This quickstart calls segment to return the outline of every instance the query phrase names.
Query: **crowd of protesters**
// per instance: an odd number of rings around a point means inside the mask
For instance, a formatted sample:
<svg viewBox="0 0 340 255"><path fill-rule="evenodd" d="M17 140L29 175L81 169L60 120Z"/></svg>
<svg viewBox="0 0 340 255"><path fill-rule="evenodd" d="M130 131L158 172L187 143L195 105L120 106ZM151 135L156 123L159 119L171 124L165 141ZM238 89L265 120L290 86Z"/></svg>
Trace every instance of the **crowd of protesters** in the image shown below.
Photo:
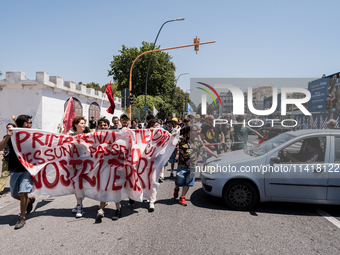
<svg viewBox="0 0 340 255"><path fill-rule="evenodd" d="M155 129L162 128L174 136L180 133L179 140L177 145L166 163L160 172L158 182L161 183L165 180L165 168L170 163L170 173L169 178L175 178L173 198L178 198L181 187L182 189L181 195L178 202L186 207L186 195L190 187L194 186L195 178L195 167L201 154L202 158L215 157L220 157L224 153L247 148L247 144L248 134L257 134L260 138L262 135L248 126L242 124L244 120L243 116L238 116L236 120L238 124L231 127L229 124L213 125L214 119L214 115L208 115L201 119L199 116L189 116L181 118L174 118L156 119L152 114L148 115L144 124L137 118L131 120L128 114L124 113L119 116L113 116L111 126L109 120L105 117L95 120L93 116L86 127L86 119L82 116L73 118L72 128L66 131L68 135L75 136L79 134L105 130L119 132L124 129L140 129L145 128L154 131ZM16 118L13 115L13 123L8 123L6 127L7 132L0 144L0 150L4 150L4 155L2 161L2 172L0 180L0 198L6 182L10 176L10 189L12 197L20 201L20 215L14 229L20 229L26 224L26 214L31 212L35 201L35 197L27 197L33 187L33 182L30 174L18 159L14 151L11 140L12 130L13 127L27 128L32 128L32 116L26 115L21 115ZM76 218L82 217L84 212L83 205L83 198L76 195L76 206L71 210L76 214ZM101 200L97 215L97 219L104 218L104 210L110 204ZM150 195L149 207L149 211L153 212L155 208L156 196L156 192ZM116 209L112 220L118 220L122 215L120 203L115 203ZM332 119L327 122L327 128L334 128L336 121ZM135 201L129 198L129 204L133 205ZM175 175L175 165L177 161L177 170Z"/></svg>

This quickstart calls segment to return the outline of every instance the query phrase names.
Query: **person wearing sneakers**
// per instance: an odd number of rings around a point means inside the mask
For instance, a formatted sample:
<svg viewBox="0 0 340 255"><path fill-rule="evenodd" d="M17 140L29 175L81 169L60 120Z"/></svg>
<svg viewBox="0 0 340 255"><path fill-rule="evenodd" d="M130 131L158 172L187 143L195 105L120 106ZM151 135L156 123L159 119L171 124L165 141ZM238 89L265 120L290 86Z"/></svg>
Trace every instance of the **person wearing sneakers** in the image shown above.
<svg viewBox="0 0 340 255"><path fill-rule="evenodd" d="M15 225L14 229L20 229L26 224L26 220L25 213L30 213L33 208L33 204L35 201L35 197L28 197L28 193L30 193L33 187L33 181L31 175L21 163L16 155L10 138L13 133L13 131L10 127L7 131L7 135L0 143L0 150L5 149L8 145L10 150L9 155L8 168L11 173L10 178L10 189L12 197L20 201L20 215ZM32 128L32 116L26 115L19 115L16 120L17 127L22 128Z"/></svg>
<svg viewBox="0 0 340 255"><path fill-rule="evenodd" d="M127 130L131 128L129 128L130 116L128 114L124 113L123 112L120 116L120 118L121 128L119 130L127 129ZM134 205L135 201L133 199L129 198L129 203L131 206ZM118 217L121 217L121 211L117 209L116 213Z"/></svg>
<svg viewBox="0 0 340 255"><path fill-rule="evenodd" d="M98 131L109 130L110 126L110 124L109 120L105 118L102 118L98 120ZM106 202L100 202L100 207L97 214L97 219L100 219L104 217L104 208L108 206L110 204ZM121 216L121 214L120 203L115 203L116 205L116 210L115 214L112 218L112 220L118 220Z"/></svg>
<svg viewBox="0 0 340 255"><path fill-rule="evenodd" d="M69 131L69 134L76 136L80 134L85 133L85 129L86 125L85 126L86 121L84 117L82 116L78 116L80 117L75 117L72 122L72 130ZM76 218L81 218L83 215L83 206L82 201L83 203L83 198L77 197L77 193L76 196L77 203L76 207L72 209L72 213L76 213Z"/></svg>
<svg viewBox="0 0 340 255"><path fill-rule="evenodd" d="M178 197L180 187L182 187L182 195L179 200L180 204L186 207L187 203L185 197L190 187L194 187L193 186L195 179L195 168L198 158L200 149L217 158L221 156L216 154L209 149L203 145L203 143L198 134L199 130L197 126L193 125L192 128L190 126L186 126L183 130L183 134L180 138L178 148L179 146L179 159L177 172L175 181L174 198Z"/></svg>

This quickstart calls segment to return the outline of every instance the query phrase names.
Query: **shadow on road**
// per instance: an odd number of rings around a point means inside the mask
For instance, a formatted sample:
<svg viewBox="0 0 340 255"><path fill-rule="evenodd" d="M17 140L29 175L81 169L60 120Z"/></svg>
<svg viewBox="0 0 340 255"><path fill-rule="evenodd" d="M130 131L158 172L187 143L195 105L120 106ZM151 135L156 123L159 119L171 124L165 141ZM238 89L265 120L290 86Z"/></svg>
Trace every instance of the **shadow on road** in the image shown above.
<svg viewBox="0 0 340 255"><path fill-rule="evenodd" d="M75 213L71 212L73 208L52 208L44 210L38 210L47 204L52 203L54 199L45 199L38 202L31 213L25 215L27 219L46 216L53 217L62 217L68 220L81 220L76 218L75 217ZM134 205L129 205L129 201L121 201L122 218L127 217L133 214L138 213L137 209L144 208L147 212L149 204L145 202L135 202ZM82 218L94 219L94 224L102 223L100 222L102 221L97 219L97 214L99 207L99 202L98 205L94 205L89 207L84 206L84 212ZM11 215L0 216L0 225L5 225L14 226L18 218L19 214L15 215L11 214ZM116 207L113 201L108 207L104 209L105 213L103 218L107 218L111 219L115 215Z"/></svg>
<svg viewBox="0 0 340 255"><path fill-rule="evenodd" d="M310 204L293 203L281 202L269 202L267 203L260 203L253 209L249 211L249 214L253 216L258 216L259 213L274 214L299 215L300 216L321 216L317 212L312 209ZM214 197L206 194L202 188L195 190L192 194L190 198L191 203L195 206L207 209L216 210L226 210L233 211L232 209L228 208L223 199L223 198ZM334 211L334 206L330 206L327 208L333 208ZM335 208L339 208L338 206Z"/></svg>

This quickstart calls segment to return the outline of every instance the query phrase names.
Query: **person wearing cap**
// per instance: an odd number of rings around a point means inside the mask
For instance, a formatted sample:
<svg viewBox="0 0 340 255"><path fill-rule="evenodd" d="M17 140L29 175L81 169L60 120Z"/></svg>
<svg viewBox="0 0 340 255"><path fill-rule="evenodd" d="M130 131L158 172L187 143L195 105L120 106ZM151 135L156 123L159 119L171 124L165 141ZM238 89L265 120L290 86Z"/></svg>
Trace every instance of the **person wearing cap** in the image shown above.
<svg viewBox="0 0 340 255"><path fill-rule="evenodd" d="M123 112L120 116L121 129L120 127L119 130L125 129L129 129L129 124L130 118L128 114L124 113Z"/></svg>
<svg viewBox="0 0 340 255"><path fill-rule="evenodd" d="M331 120L327 121L326 125L327 123L327 129L334 129L337 123L334 119L329 119Z"/></svg>
<svg viewBox="0 0 340 255"><path fill-rule="evenodd" d="M181 128L180 127L178 124L178 120L175 116L173 119L172 117L172 122L173 128L176 128L177 130Z"/></svg>

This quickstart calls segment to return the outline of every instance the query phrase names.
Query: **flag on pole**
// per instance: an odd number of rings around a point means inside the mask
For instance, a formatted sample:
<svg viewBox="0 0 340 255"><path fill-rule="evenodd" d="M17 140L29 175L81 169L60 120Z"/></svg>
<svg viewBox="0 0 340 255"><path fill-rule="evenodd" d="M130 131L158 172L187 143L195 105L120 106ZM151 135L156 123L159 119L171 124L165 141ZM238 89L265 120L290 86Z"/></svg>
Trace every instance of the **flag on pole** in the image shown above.
<svg viewBox="0 0 340 255"><path fill-rule="evenodd" d="M68 102L67 106L64 113L63 124L63 133L66 134L67 130L71 128L72 128L72 122L75 117L76 117L75 113L74 108L73 98L71 96Z"/></svg>
<svg viewBox="0 0 340 255"><path fill-rule="evenodd" d="M193 112L193 109L189 103L188 104L187 109L187 113Z"/></svg>
<svg viewBox="0 0 340 255"><path fill-rule="evenodd" d="M108 113L113 114L115 110L115 105L114 98L112 93L111 84L111 79L110 82L107 87L105 91L110 102L110 106L107 110Z"/></svg>
<svg viewBox="0 0 340 255"><path fill-rule="evenodd" d="M153 109L152 113L155 117L157 115L158 111L155 107L153 103Z"/></svg>

